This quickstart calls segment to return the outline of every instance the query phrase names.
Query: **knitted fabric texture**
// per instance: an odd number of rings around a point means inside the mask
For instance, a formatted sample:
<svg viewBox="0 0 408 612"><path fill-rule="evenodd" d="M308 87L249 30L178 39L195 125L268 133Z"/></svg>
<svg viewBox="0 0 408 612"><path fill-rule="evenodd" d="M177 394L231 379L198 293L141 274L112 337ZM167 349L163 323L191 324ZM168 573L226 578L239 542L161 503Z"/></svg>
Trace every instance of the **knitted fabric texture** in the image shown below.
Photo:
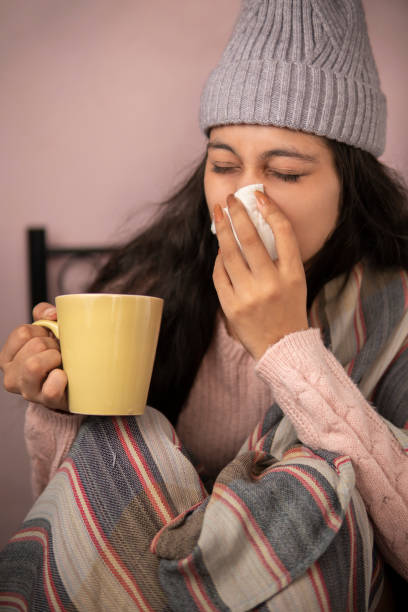
<svg viewBox="0 0 408 612"><path fill-rule="evenodd" d="M377 610L378 579L382 572L376 562L373 535L401 575L408 578L407 547L408 503L407 432L390 423L390 417L400 427L406 422L407 366L407 273L399 271L372 274L367 266L358 265L352 272L340 300L333 299L344 278L333 279L317 297L311 310L311 320L320 323L323 337L341 359L345 370L321 341L319 328L288 335L270 348L256 366L260 376L273 384L276 399L235 457L218 476L211 490L206 489L170 423L152 407L139 417L87 417L67 458L28 514L23 525L0 554L0 608L4 610L74 610L92 612L119 610L173 611L232 610L236 612L272 609L276 612L322 610ZM374 400L378 414L363 397L355 382ZM364 503L375 526L374 535ZM298 431L305 442L297 443Z"/></svg>
<svg viewBox="0 0 408 612"><path fill-rule="evenodd" d="M202 93L200 115L201 128L207 135L210 127L233 124L255 124L285 127L327 137L360 148L378 156L383 153L385 146L386 114L386 100L380 88L379 78L369 41L363 7L360 0L244 0L241 12L228 44L217 67L211 73Z"/></svg>

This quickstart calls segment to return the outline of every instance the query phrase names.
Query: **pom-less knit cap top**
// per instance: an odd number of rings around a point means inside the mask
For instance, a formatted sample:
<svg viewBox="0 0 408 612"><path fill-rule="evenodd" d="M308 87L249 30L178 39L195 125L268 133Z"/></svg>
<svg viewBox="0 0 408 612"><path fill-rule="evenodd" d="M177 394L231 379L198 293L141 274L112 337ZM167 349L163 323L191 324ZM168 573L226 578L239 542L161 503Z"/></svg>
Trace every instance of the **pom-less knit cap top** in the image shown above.
<svg viewBox="0 0 408 612"><path fill-rule="evenodd" d="M200 120L201 128L208 135L210 127L234 124L256 124L280 126L328 137L365 150L376 156L382 155L385 146L386 100L380 88L379 79L368 36L364 11L360 0L244 0L241 12L227 46L218 65L209 76L201 98Z"/></svg>

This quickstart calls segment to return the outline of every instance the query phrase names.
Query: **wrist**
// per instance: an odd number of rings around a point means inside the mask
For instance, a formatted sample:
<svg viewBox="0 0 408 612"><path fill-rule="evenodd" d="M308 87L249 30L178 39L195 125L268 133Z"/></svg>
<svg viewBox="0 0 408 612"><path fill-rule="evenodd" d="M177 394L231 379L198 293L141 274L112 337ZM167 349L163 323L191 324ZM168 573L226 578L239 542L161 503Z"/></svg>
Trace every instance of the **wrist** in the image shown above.
<svg viewBox="0 0 408 612"><path fill-rule="evenodd" d="M250 352L255 361L259 361L263 356L269 348L270 348L285 338L293 334L306 331L310 328L308 322L304 326L293 329L286 331L281 334L274 337L268 342L262 341L255 347Z"/></svg>

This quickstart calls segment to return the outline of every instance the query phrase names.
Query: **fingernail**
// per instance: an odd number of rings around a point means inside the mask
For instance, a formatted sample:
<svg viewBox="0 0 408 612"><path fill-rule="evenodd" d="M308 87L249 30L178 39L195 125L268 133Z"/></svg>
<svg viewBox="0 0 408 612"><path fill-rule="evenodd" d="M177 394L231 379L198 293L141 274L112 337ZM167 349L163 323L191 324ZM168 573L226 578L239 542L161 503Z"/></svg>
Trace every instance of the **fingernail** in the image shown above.
<svg viewBox="0 0 408 612"><path fill-rule="evenodd" d="M235 194L229 194L227 197L227 203L228 207L235 204L236 199L234 195Z"/></svg>
<svg viewBox="0 0 408 612"><path fill-rule="evenodd" d="M223 220L223 212L221 206L218 204L217 203L214 207L213 216L214 214L214 220L217 222L219 222Z"/></svg>
<svg viewBox="0 0 408 612"><path fill-rule="evenodd" d="M43 316L46 318L52 317L56 315L56 308L54 307L50 307L44 311Z"/></svg>
<svg viewBox="0 0 408 612"><path fill-rule="evenodd" d="M258 191L255 191L255 195L258 203L261 207L265 207L267 205L267 201L265 196L262 192Z"/></svg>

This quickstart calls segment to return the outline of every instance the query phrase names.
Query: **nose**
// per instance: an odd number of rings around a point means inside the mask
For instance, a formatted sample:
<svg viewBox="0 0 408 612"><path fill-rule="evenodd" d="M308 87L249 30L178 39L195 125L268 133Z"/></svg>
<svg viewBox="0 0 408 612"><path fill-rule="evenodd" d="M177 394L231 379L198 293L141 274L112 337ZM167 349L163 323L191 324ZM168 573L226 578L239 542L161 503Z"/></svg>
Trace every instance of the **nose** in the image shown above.
<svg viewBox="0 0 408 612"><path fill-rule="evenodd" d="M257 184L263 184L264 176L263 178L262 172L254 170L248 170L239 177L239 180L236 181L235 190L236 192L243 187L250 185Z"/></svg>

